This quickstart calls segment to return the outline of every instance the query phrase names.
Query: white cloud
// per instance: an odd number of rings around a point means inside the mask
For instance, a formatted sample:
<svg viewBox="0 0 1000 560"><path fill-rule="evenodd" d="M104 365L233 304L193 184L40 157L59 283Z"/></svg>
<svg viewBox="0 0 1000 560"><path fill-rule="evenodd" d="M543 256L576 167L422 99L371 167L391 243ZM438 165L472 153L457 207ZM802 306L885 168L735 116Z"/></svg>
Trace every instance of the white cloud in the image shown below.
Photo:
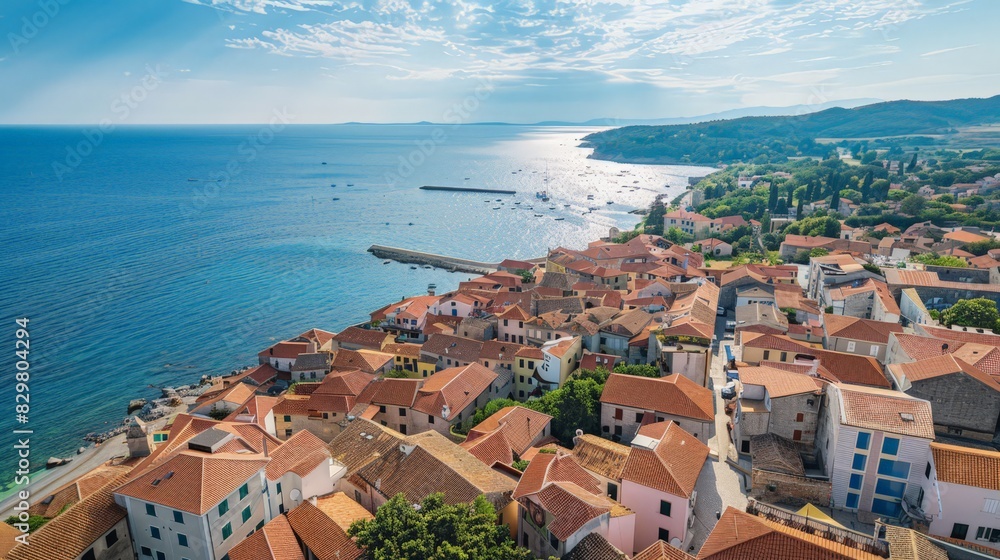
<svg viewBox="0 0 1000 560"><path fill-rule="evenodd" d="M978 44L971 44L967 45L937 50L923 53L919 56L924 57L934 56L970 48L973 48L979 46Z"/></svg>

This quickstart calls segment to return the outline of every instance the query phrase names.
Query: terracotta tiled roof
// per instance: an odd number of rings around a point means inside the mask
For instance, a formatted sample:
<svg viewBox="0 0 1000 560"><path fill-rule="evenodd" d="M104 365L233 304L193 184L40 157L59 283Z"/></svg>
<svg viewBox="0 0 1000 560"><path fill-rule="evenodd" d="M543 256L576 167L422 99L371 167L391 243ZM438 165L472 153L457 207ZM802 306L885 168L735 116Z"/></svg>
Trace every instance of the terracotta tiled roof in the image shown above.
<svg viewBox="0 0 1000 560"><path fill-rule="evenodd" d="M934 440L934 429L930 402L911 397L902 392L841 384L838 385L842 402L842 422L847 425L862 428L889 432Z"/></svg>
<svg viewBox="0 0 1000 560"><path fill-rule="evenodd" d="M711 390L698 385L680 374L674 374L660 378L650 378L611 373L605 385L600 399L600 403L615 404L706 421L714 420L714 402Z"/></svg>
<svg viewBox="0 0 1000 560"><path fill-rule="evenodd" d="M125 518L127 514L126 510L115 503L113 496L114 489L125 481L127 475L121 474L116 478L111 480L99 490L74 505L57 517L30 535L28 545L20 544L12 549L4 558L8 560L51 560L61 558L75 558L81 555L97 540Z"/></svg>
<svg viewBox="0 0 1000 560"><path fill-rule="evenodd" d="M652 449L633 443L621 475L621 479L631 481L643 486L686 498L691 496L709 453L708 447L676 424L670 421L661 423L667 426L662 436Z"/></svg>
<svg viewBox="0 0 1000 560"><path fill-rule="evenodd" d="M387 337L391 337L386 332L355 327L348 327L333 337L333 340L339 344L348 344L355 345L374 350L380 350Z"/></svg>
<svg viewBox="0 0 1000 560"><path fill-rule="evenodd" d="M358 402L380 405L388 405L404 407L412 407L417 396L417 392L423 382L423 379L395 378L384 378L375 380L367 386L357 398Z"/></svg>
<svg viewBox="0 0 1000 560"><path fill-rule="evenodd" d="M7 558L7 554L16 546L19 544L15 539L23 534L20 530L6 523L2 523L0 526L0 558Z"/></svg>
<svg viewBox="0 0 1000 560"><path fill-rule="evenodd" d="M628 556L614 546L603 536L599 533L593 532L584 537L570 552L562 557L562 560L627 560Z"/></svg>
<svg viewBox="0 0 1000 560"><path fill-rule="evenodd" d="M419 358L422 346L420 344L410 343L389 343L383 347L382 352L402 357Z"/></svg>
<svg viewBox="0 0 1000 560"><path fill-rule="evenodd" d="M630 451L630 447L590 434L585 434L575 438L572 453L579 465L591 472L613 480L621 480L621 474L627 460Z"/></svg>
<svg viewBox="0 0 1000 560"><path fill-rule="evenodd" d="M240 455L224 453L207 454L188 451L184 451L157 466L151 468L118 489L115 493L198 515L203 515L249 480L267 464L268 460L261 455ZM174 473L167 478L167 473Z"/></svg>
<svg viewBox="0 0 1000 560"><path fill-rule="evenodd" d="M279 416L289 415L292 416L304 416L308 414L309 396L297 395L284 395L273 409L274 415Z"/></svg>
<svg viewBox="0 0 1000 560"><path fill-rule="evenodd" d="M265 468L265 472L268 479L273 481L279 479L288 472L292 472L303 478L330 460L331 455L326 443L307 430L300 430L270 453L270 461Z"/></svg>
<svg viewBox="0 0 1000 560"><path fill-rule="evenodd" d="M743 332L741 338L744 347L784 351L804 357L809 356L819 360L821 365L834 375L837 379L846 383L888 388L890 385L877 361L871 357L832 351L815 348L802 344L787 337L778 335Z"/></svg>
<svg viewBox="0 0 1000 560"><path fill-rule="evenodd" d="M418 502L431 493L443 492L447 503L469 503L479 495L483 495L500 510L507 505L515 485L513 480L486 465L470 453L436 431L428 431L404 438L401 446L391 449L359 470L356 475L384 496L389 497L402 492L410 502Z"/></svg>
<svg viewBox="0 0 1000 560"><path fill-rule="evenodd" d="M366 372L356 369L354 370L333 372L325 377L312 394L341 395L358 396L374 379L372 375Z"/></svg>
<svg viewBox="0 0 1000 560"><path fill-rule="evenodd" d="M496 373L477 363L472 363L466 366L446 369L436 373L425 381L418 392L412 408L418 411L444 419L442 407L447 406L449 411L449 420L453 415L457 415L483 394L498 377Z"/></svg>
<svg viewBox="0 0 1000 560"><path fill-rule="evenodd" d="M605 496L591 493L572 483L566 482L555 482L547 485L534 495L543 509L553 515L554 519L547 525L547 530L559 540L564 541L577 532L587 523L599 516L610 513L612 502Z"/></svg>
<svg viewBox="0 0 1000 560"><path fill-rule="evenodd" d="M895 560L949 560L949 555L945 550L932 543L928 537L911 529L889 525L885 525L886 539L889 543L890 559Z"/></svg>
<svg viewBox="0 0 1000 560"><path fill-rule="evenodd" d="M269 414L282 399L281 397L276 397L261 395L254 395L242 405L236 408L225 420L230 421L249 422L251 421L264 428Z"/></svg>
<svg viewBox="0 0 1000 560"><path fill-rule="evenodd" d="M673 547L661 540L657 540L651 545L642 551L633 556L632 560L695 560L695 558L685 552Z"/></svg>
<svg viewBox="0 0 1000 560"><path fill-rule="evenodd" d="M520 305L515 304L508 307L502 312L497 315L498 319L504 320L502 319L517 321L528 321L532 316L523 309L522 309Z"/></svg>
<svg viewBox="0 0 1000 560"><path fill-rule="evenodd" d="M536 360L540 360L544 358L544 356L540 348L534 347L523 347L516 353L516 357L521 358Z"/></svg>
<svg viewBox="0 0 1000 560"><path fill-rule="evenodd" d="M288 512L288 522L295 534L309 550L313 554L320 560L354 560L362 556L363 552L337 523L321 510L308 500Z"/></svg>
<svg viewBox="0 0 1000 560"><path fill-rule="evenodd" d="M422 352L425 353L466 363L471 363L477 361L482 351L483 342L472 339L462 337L443 334L436 334L429 337L427 341L423 344Z"/></svg>
<svg viewBox="0 0 1000 560"><path fill-rule="evenodd" d="M161 463L186 448L190 439L207 430L216 429L234 434L237 438L232 441L227 451L236 447L258 453L263 453L263 442L266 438L272 449L282 442L270 434L258 424L239 422L216 421L211 419L198 417L186 414L179 414L173 421L169 428L167 444L158 445L149 456L140 461L133 469L133 476Z"/></svg>
<svg viewBox="0 0 1000 560"><path fill-rule="evenodd" d="M588 492L599 495L602 491L599 481L584 469L571 454L560 453L556 454L538 453L530 462L523 474L514 491L513 498L517 499L538 492L547 484L555 482L565 482L572 483Z"/></svg>
<svg viewBox="0 0 1000 560"><path fill-rule="evenodd" d="M369 511L349 497L343 492L336 492L328 495L318 497L315 505L337 524L342 530L346 532L354 521L359 520L369 520L375 518Z"/></svg>
<svg viewBox="0 0 1000 560"><path fill-rule="evenodd" d="M494 431L470 441L468 439L459 445L465 449L488 466L492 466L498 463L510 466L514 461L514 454L509 443L504 435L501 431Z"/></svg>
<svg viewBox="0 0 1000 560"><path fill-rule="evenodd" d="M887 344L890 332L903 333L903 327L897 323L891 323L858 318L844 315L824 314L823 319L826 334L830 337L844 338L882 344Z"/></svg>
<svg viewBox="0 0 1000 560"><path fill-rule="evenodd" d="M929 336L949 340L974 343L993 346L1000 346L1000 335L989 333L980 333L972 331L965 331L926 325L920 325L916 328L923 331Z"/></svg>
<svg viewBox="0 0 1000 560"><path fill-rule="evenodd" d="M514 343L495 340L488 340L483 343L479 359L483 360L508 362L513 360L516 354L524 345Z"/></svg>
<svg viewBox="0 0 1000 560"><path fill-rule="evenodd" d="M399 446L404 440L404 435L370 420L359 418L351 423L329 443L329 448L334 459L345 465L347 469L347 476L354 474L361 468L383 456Z"/></svg>
<svg viewBox="0 0 1000 560"><path fill-rule="evenodd" d="M63 486L41 499L35 498L35 502L28 509L29 515L38 515L48 518L54 518L65 509L106 486L110 481L118 479L132 470L131 467L103 465L85 474L77 480Z"/></svg>
<svg viewBox="0 0 1000 560"><path fill-rule="evenodd" d="M341 349L336 352L332 365L334 369L345 371L355 370L358 369L369 374L373 374L394 361L394 355L365 349L357 351Z"/></svg>
<svg viewBox="0 0 1000 560"><path fill-rule="evenodd" d="M728 507L725 511L699 552L699 560L835 560L881 560L879 556L814 535L799 531Z"/></svg>
<svg viewBox="0 0 1000 560"><path fill-rule="evenodd" d="M748 366L739 368L740 381L745 385L759 385L765 387L771 399L806 393L817 393L820 389L816 379L799 373L794 373L780 369L764 366Z"/></svg>
<svg viewBox="0 0 1000 560"><path fill-rule="evenodd" d="M511 452L521 455L533 444L550 423L552 417L546 414L519 406L514 406L501 409L470 430L464 446L471 451L471 447L475 447L478 439L497 433L501 433Z"/></svg>
<svg viewBox="0 0 1000 560"><path fill-rule="evenodd" d="M229 560L305 560L295 535L285 515L279 515L248 537L233 547L228 554Z"/></svg>
<svg viewBox="0 0 1000 560"><path fill-rule="evenodd" d="M300 353L304 353L308 351L308 342L297 342L283 341L275 344L259 353L258 357L266 359L272 357L286 359L296 359Z"/></svg>
<svg viewBox="0 0 1000 560"><path fill-rule="evenodd" d="M993 391L1000 391L1000 384L993 377L974 366L968 364L962 360L955 358L953 354L946 354L908 363L892 364L888 366L890 370L898 380L906 379L912 383L932 378L963 373L975 379Z"/></svg>
<svg viewBox="0 0 1000 560"><path fill-rule="evenodd" d="M995 491L1000 491L1000 452L976 449L940 443L932 441L931 448L938 480L942 482L957 484Z"/></svg>
<svg viewBox="0 0 1000 560"><path fill-rule="evenodd" d="M585 352L580 360L579 367L583 369L593 370L601 366L609 371L613 370L616 363L619 357L615 355Z"/></svg>

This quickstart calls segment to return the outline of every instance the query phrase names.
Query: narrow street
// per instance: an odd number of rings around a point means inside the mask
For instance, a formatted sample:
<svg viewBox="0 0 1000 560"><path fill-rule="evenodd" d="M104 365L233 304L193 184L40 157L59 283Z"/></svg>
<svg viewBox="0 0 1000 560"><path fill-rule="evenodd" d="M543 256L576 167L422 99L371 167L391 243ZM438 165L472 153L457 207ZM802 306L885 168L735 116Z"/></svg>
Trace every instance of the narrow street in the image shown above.
<svg viewBox="0 0 1000 560"><path fill-rule="evenodd" d="M726 360L725 347L732 343L732 338L726 339L724 329L725 323L732 311L726 317L718 316L716 324L716 338L718 346L713 357L711 370L712 388L715 393L716 417L716 435L708 442L711 452L718 455L718 460L711 458L707 462L697 485L698 496L695 506L696 517L692 529L693 539L691 543L695 551L699 550L717 521L715 512L722 512L728 505L741 510L745 509L747 502L744 484L749 482L744 474L725 461L730 452L730 440L727 428L729 418L725 415L724 402L719 393L726 382L724 365Z"/></svg>

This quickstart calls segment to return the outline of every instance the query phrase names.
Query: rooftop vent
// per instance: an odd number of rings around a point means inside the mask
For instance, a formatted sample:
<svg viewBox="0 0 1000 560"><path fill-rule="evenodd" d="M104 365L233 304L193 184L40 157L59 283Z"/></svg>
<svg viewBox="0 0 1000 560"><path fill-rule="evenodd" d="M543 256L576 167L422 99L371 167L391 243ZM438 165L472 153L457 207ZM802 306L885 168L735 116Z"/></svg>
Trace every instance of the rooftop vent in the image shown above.
<svg viewBox="0 0 1000 560"><path fill-rule="evenodd" d="M913 422L915 419L912 413L900 412L899 414L902 420L906 422Z"/></svg>

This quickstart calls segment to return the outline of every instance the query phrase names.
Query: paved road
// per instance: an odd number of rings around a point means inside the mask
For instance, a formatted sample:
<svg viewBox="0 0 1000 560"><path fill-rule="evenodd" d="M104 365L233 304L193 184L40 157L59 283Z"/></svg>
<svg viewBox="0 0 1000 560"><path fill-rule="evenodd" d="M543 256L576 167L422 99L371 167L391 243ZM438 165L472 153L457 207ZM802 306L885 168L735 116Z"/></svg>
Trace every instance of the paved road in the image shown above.
<svg viewBox="0 0 1000 560"><path fill-rule="evenodd" d="M730 451L730 443L727 426L729 420L724 411L724 402L718 394L725 381L725 347L733 342L723 336L726 317L717 317L716 334L719 345L712 360L711 377L716 397L716 435L709 442L710 449L718 453L719 460L709 460L703 470L697 486L698 496L695 508L696 517L692 531L693 538L691 544L696 552L702 545L717 521L715 512L723 512L728 505L744 511L748 500L744 491L744 474L724 462Z"/></svg>
<svg viewBox="0 0 1000 560"><path fill-rule="evenodd" d="M83 454L75 456L70 464L45 472L32 475L33 481L27 488L30 493L29 503L33 504L43 499L59 488L74 481L78 478L98 467L115 457L127 455L128 451L125 441L125 435L121 434L96 447L88 448ZM12 496L0 502L0 518L5 518L13 512L13 508L17 502L17 496Z"/></svg>

